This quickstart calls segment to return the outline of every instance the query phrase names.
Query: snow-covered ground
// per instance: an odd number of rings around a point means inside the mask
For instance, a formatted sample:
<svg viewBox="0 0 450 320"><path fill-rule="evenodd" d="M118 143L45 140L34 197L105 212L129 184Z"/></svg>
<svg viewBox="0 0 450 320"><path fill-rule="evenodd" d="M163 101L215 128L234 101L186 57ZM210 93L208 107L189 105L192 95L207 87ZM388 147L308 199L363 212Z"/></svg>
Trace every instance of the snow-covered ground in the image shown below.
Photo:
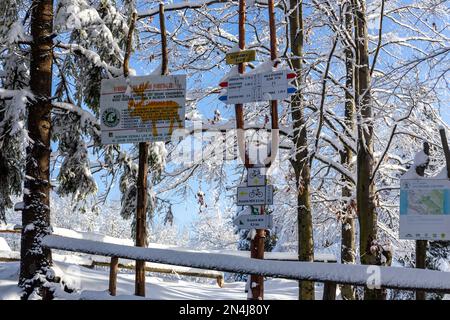
<svg viewBox="0 0 450 320"><path fill-rule="evenodd" d="M152 276L146 278L146 295L148 299L179 300L240 300L246 300L248 295L244 292L245 282L239 282L225 283L223 288L218 287L214 279L206 283ZM64 280L80 290L80 292L71 294L61 293L57 295L59 299L108 299L112 298L108 293L108 271L75 266L59 262L55 264L57 274L64 274ZM13 299L19 299L19 290L17 286L19 267L19 262L0 263L0 300ZM265 299L272 300L279 300L297 299L298 293L298 285L296 281L280 279L270 279L265 282ZM119 273L117 287L117 299L137 299L133 296L134 288L134 273ZM321 287L317 287L316 298L320 299L322 295Z"/></svg>

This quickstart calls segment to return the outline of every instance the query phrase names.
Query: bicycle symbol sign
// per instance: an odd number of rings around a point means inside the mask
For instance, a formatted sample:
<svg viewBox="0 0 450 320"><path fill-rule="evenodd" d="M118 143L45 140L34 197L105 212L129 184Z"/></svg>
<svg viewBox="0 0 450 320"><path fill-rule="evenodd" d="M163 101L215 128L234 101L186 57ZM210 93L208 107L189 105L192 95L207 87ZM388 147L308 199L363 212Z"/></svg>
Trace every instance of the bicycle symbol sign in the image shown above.
<svg viewBox="0 0 450 320"><path fill-rule="evenodd" d="M273 186L264 186L260 187L237 187L237 206L252 205L262 205L266 204L271 205L273 204Z"/></svg>
<svg viewBox="0 0 450 320"><path fill-rule="evenodd" d="M264 186L266 183L266 179L265 175L262 174L262 171L266 169L264 168L248 168L247 185L250 186Z"/></svg>

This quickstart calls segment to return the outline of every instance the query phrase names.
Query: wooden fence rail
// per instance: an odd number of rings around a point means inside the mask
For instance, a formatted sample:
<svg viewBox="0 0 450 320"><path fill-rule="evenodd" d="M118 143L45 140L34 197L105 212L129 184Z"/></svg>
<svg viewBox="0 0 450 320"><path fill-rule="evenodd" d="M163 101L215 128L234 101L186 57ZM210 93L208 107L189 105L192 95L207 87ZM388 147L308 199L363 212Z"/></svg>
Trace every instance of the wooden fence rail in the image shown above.
<svg viewBox="0 0 450 320"><path fill-rule="evenodd" d="M223 272L198 269L153 263L145 263L145 271L149 272L169 274L192 277L197 277L215 279L219 287L223 287L224 283L224 276ZM107 258L99 257L92 257L70 256L53 254L53 259L58 262L63 262L77 265L89 268L100 267L111 267L111 262ZM0 262L15 262L20 261L20 252L14 251L0 251ZM134 261L126 260L117 258L117 261L114 261L114 266L116 277L117 275L118 269L126 269L130 270L135 269Z"/></svg>

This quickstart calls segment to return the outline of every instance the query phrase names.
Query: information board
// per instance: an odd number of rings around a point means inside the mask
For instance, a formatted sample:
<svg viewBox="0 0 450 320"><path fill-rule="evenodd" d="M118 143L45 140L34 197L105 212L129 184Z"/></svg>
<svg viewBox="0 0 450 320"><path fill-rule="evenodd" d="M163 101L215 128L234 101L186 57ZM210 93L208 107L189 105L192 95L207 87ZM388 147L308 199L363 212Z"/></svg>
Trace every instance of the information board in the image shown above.
<svg viewBox="0 0 450 320"><path fill-rule="evenodd" d="M152 75L148 76L130 77L128 84L124 78L108 79L102 81L101 86L100 108L101 122L101 140L103 144L113 144L134 143L152 141L169 141L174 130L178 128L183 128L185 119L186 89L186 75L172 75L166 76Z"/></svg>
<svg viewBox="0 0 450 320"><path fill-rule="evenodd" d="M404 239L427 240L450 240L450 180L446 179L436 179L425 178L421 179L401 179L400 186L400 238Z"/></svg>

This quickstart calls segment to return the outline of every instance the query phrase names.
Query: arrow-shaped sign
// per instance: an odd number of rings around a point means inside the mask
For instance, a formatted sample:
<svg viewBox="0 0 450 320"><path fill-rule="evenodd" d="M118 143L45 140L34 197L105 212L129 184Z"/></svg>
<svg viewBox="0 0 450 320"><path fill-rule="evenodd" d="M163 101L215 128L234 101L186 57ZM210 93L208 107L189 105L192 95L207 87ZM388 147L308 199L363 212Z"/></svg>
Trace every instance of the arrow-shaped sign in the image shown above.
<svg viewBox="0 0 450 320"><path fill-rule="evenodd" d="M297 76L298 75L294 72L289 72L286 74L286 78L289 79L295 79ZM219 86L223 88L227 88L228 86L228 81L224 81L219 83Z"/></svg>
<svg viewBox="0 0 450 320"><path fill-rule="evenodd" d="M268 94L267 95L267 99L258 100L258 101L269 100L282 100L286 98L290 95L294 94L297 90L297 88L291 86L287 88L287 93L285 96L285 97L280 98L279 94L277 94L276 98L275 96ZM232 104L233 103L228 103L228 95L221 95L223 96L219 96L219 100L223 102L228 104ZM256 101L245 101L248 102L258 102ZM235 103L237 102L232 102Z"/></svg>
<svg viewBox="0 0 450 320"><path fill-rule="evenodd" d="M241 215L237 217L236 217L233 222L239 229L271 229L273 226L273 219L272 215Z"/></svg>

